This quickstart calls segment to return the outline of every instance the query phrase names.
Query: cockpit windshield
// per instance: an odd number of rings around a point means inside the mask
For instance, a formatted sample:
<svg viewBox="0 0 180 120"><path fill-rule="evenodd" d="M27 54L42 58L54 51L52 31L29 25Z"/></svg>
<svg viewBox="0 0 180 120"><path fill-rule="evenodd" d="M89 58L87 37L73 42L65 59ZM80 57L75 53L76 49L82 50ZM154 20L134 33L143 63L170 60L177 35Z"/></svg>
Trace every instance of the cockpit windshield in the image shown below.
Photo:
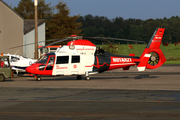
<svg viewBox="0 0 180 120"><path fill-rule="evenodd" d="M66 52L65 48L66 49L63 45L62 47L57 48L56 52Z"/></svg>
<svg viewBox="0 0 180 120"><path fill-rule="evenodd" d="M10 61L13 62L18 62L16 61L21 60L17 57L11 56L11 57Z"/></svg>
<svg viewBox="0 0 180 120"><path fill-rule="evenodd" d="M47 55L43 56L39 59L37 63L39 63L46 64L48 60L49 56L45 56Z"/></svg>

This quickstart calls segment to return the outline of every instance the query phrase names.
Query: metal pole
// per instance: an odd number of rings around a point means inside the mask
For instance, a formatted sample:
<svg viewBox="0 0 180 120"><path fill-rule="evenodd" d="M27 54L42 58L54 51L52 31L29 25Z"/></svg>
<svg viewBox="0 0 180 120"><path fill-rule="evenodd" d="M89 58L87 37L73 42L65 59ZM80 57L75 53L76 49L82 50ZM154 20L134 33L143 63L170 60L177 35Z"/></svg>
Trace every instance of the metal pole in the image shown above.
<svg viewBox="0 0 180 120"><path fill-rule="evenodd" d="M35 54L34 58L37 59L38 59L38 17L37 12L38 0L34 0L35 12Z"/></svg>

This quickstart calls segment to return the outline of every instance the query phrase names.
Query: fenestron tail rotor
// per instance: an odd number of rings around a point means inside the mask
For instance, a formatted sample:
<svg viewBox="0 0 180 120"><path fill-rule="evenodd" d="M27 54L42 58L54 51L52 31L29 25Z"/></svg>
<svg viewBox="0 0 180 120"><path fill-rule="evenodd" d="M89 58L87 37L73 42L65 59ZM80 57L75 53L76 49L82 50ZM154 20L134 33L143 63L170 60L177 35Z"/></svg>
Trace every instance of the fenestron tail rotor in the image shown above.
<svg viewBox="0 0 180 120"><path fill-rule="evenodd" d="M160 59L158 54L155 52L151 52L148 54L152 54L151 55L148 62L151 66L153 66L157 65Z"/></svg>

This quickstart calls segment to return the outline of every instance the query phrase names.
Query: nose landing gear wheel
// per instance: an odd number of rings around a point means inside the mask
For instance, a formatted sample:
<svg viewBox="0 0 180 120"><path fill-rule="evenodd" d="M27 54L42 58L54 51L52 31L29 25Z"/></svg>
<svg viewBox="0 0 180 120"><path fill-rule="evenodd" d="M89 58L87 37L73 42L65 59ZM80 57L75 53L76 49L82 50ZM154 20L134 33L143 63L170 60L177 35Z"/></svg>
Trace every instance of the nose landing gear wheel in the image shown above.
<svg viewBox="0 0 180 120"><path fill-rule="evenodd" d="M159 60L159 55L155 52L151 52L148 54L151 54L151 58L150 56L148 63L152 66L154 66L158 64Z"/></svg>
<svg viewBox="0 0 180 120"><path fill-rule="evenodd" d="M41 77L39 76L37 76L36 80L39 81L41 81Z"/></svg>
<svg viewBox="0 0 180 120"><path fill-rule="evenodd" d="M41 76L36 76L35 74L34 78L35 76L36 81L41 81Z"/></svg>

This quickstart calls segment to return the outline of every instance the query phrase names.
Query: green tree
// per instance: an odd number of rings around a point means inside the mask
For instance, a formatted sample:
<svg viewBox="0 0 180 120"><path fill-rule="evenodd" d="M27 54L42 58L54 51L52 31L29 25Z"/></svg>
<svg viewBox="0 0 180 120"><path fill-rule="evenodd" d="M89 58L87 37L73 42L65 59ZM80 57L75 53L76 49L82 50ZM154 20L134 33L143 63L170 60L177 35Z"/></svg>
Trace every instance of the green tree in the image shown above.
<svg viewBox="0 0 180 120"><path fill-rule="evenodd" d="M80 15L73 16L69 16L69 13L70 11L65 2L64 4L63 1L61 1L54 7L56 7L57 13L52 16L52 18L47 21L47 29L46 34L47 39L64 38L69 36L73 34L77 35L81 35L80 34L82 30L77 28L80 28L82 24L80 22L76 22L76 20L79 16Z"/></svg>
<svg viewBox="0 0 180 120"><path fill-rule="evenodd" d="M85 15L84 17L80 16L77 20L78 22L82 22L82 30L83 28L82 34L85 36L104 36L106 37L117 38L132 39L146 41L144 42L148 43L150 39L156 28L165 28L165 32L163 38L163 43L172 43L180 41L180 33L179 35L180 29L179 31L180 23L180 17L176 16L172 16L171 18L167 18L165 17L162 19L149 19L145 20L135 19L130 18L125 20L123 18L119 17L113 18L115 19L110 20L105 17L94 16L94 17L91 15ZM127 43L125 42L120 42L123 43Z"/></svg>
<svg viewBox="0 0 180 120"><path fill-rule="evenodd" d="M15 6L14 9L18 14L19 14L25 19L34 19L34 2L31 0L21 0L16 8ZM50 7L51 3L47 4L46 5L45 0L38 0L38 19L41 19L50 18L48 17L52 16L54 8L55 7Z"/></svg>
<svg viewBox="0 0 180 120"><path fill-rule="evenodd" d="M130 27L130 33L129 37L134 40L142 40L143 32L143 27L142 26L132 25Z"/></svg>
<svg viewBox="0 0 180 120"><path fill-rule="evenodd" d="M25 19L30 19L34 18L34 10L33 6L34 8L33 1L31 0L21 0L16 8L15 6L14 9L17 13L18 13Z"/></svg>

